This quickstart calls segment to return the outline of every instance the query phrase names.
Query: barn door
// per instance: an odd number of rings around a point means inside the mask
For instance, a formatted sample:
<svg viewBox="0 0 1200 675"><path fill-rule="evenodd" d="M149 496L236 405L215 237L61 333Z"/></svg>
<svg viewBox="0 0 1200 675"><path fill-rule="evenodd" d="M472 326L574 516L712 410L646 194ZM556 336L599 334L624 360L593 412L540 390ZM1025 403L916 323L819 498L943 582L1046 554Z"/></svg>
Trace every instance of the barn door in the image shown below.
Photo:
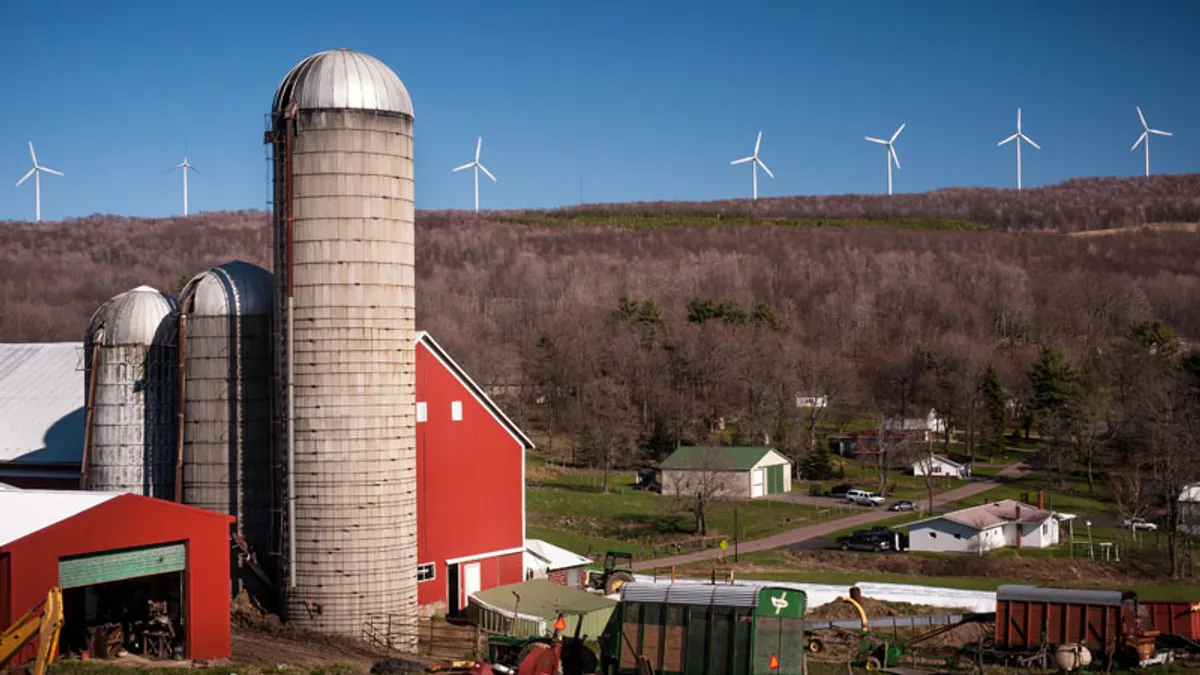
<svg viewBox="0 0 1200 675"><path fill-rule="evenodd" d="M774 494L782 493L784 490L784 465L775 465L767 468L767 494Z"/></svg>
<svg viewBox="0 0 1200 675"><path fill-rule="evenodd" d="M751 470L751 497L755 498L763 496L764 492L764 470L760 468L756 468Z"/></svg>

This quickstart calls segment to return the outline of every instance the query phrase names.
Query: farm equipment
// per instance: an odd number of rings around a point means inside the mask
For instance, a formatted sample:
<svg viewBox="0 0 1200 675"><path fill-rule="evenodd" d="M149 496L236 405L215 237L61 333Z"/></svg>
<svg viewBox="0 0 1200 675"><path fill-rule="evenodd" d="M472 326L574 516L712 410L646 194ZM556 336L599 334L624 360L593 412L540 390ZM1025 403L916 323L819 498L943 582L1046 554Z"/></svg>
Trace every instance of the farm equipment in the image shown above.
<svg viewBox="0 0 1200 675"><path fill-rule="evenodd" d="M63 607L62 592L60 588L54 587L47 593L47 598L20 618L10 627L0 634L0 670L26 646L37 640L36 658L30 672L34 675L44 675L57 656L59 637L63 622Z"/></svg>
<svg viewBox="0 0 1200 675"><path fill-rule="evenodd" d="M488 671L505 675L582 675L595 672L598 657L585 644L586 636L580 635L583 620L577 621L574 637L564 638L559 634L566 628L565 618L560 614L554 626L554 633L551 637L536 636L532 637L490 636L487 643L488 653L486 663L477 663L471 675L488 675Z"/></svg>
<svg viewBox="0 0 1200 675"><path fill-rule="evenodd" d="M603 570L600 574L593 574L589 576L589 585L593 590L598 590L607 595L619 592L622 585L634 580L632 569L633 553L617 550L608 550L605 555Z"/></svg>

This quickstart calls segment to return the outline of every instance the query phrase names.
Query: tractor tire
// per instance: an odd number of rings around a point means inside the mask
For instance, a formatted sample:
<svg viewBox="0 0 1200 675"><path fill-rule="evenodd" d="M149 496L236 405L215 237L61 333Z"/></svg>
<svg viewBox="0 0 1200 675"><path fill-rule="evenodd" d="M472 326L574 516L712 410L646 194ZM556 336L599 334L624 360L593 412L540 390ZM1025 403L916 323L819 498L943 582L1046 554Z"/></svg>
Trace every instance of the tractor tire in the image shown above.
<svg viewBox="0 0 1200 675"><path fill-rule="evenodd" d="M515 667L518 671L528 656L536 651L550 649L551 646L545 642L531 642L524 647L517 656Z"/></svg>
<svg viewBox="0 0 1200 675"><path fill-rule="evenodd" d="M820 639L814 638L808 642L807 647L810 653L816 654L821 652L824 648L823 643Z"/></svg>
<svg viewBox="0 0 1200 675"><path fill-rule="evenodd" d="M606 595L610 595L619 592L623 585L634 580L632 574L625 572L613 572L606 581L604 590Z"/></svg>
<svg viewBox="0 0 1200 675"><path fill-rule="evenodd" d="M871 656L866 660L865 665L865 670L873 672L881 671L882 665L881 661L877 657Z"/></svg>
<svg viewBox="0 0 1200 675"><path fill-rule="evenodd" d="M844 542L843 542L840 547L842 551L847 552L851 549L848 543Z"/></svg>

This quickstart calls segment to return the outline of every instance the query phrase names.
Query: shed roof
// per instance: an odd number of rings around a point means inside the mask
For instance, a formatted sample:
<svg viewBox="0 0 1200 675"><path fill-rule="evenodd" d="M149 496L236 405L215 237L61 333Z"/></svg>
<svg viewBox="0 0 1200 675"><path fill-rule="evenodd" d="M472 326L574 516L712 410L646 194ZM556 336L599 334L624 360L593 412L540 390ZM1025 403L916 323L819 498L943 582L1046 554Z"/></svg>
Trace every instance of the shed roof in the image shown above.
<svg viewBox="0 0 1200 675"><path fill-rule="evenodd" d="M617 604L614 600L598 595L556 584L542 579L528 581L500 586L478 592L473 595L491 606L511 610L514 603L514 591L520 595L520 613L554 620L559 613L585 614L611 608Z"/></svg>
<svg viewBox="0 0 1200 675"><path fill-rule="evenodd" d="M1029 585L1013 585L1008 584L997 587L996 597L998 601L1050 602L1076 604L1107 606L1120 606L1128 591L1048 588Z"/></svg>
<svg viewBox="0 0 1200 675"><path fill-rule="evenodd" d="M711 606L756 607L761 586L744 585L674 584L628 583L622 586L622 600L628 602L662 603Z"/></svg>
<svg viewBox="0 0 1200 675"><path fill-rule="evenodd" d="M528 554L542 561L550 571L577 567L590 564L593 560L539 539L526 539L525 543Z"/></svg>
<svg viewBox="0 0 1200 675"><path fill-rule="evenodd" d="M67 519L123 494L118 492L38 490L0 490L0 513L5 514L0 520L0 548L8 544Z"/></svg>
<svg viewBox="0 0 1200 675"><path fill-rule="evenodd" d="M952 466L952 467L961 469L966 468L964 464L954 461L942 455L933 455L934 462L940 462ZM928 456L923 456L913 461L914 466L928 462L929 458Z"/></svg>
<svg viewBox="0 0 1200 675"><path fill-rule="evenodd" d="M789 461L773 449L768 447L687 446L679 448L659 464L661 469L679 469L683 470L702 469L737 471L748 471L756 465L769 454L774 453L786 461Z"/></svg>
<svg viewBox="0 0 1200 675"><path fill-rule="evenodd" d="M910 523L909 527L937 520L946 520L981 531L1013 522L1026 523L1041 523L1053 516L1052 512L1041 509L1009 499L1006 499L924 519Z"/></svg>
<svg viewBox="0 0 1200 675"><path fill-rule="evenodd" d="M82 342L33 344L0 344L0 462L14 462L30 464L78 464L81 458L84 423L84 380Z"/></svg>

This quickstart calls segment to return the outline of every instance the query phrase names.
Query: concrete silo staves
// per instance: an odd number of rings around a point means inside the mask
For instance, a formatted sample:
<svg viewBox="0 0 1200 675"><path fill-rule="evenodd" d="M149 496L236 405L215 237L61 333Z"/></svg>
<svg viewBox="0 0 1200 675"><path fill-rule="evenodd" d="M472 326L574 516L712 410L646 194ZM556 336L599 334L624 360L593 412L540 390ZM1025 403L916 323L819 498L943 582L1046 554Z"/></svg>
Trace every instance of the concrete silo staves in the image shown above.
<svg viewBox="0 0 1200 675"><path fill-rule="evenodd" d="M182 503L235 516L234 558L232 564L234 593L246 587L260 597L270 597L260 578L270 576L273 566L272 547L274 494L271 441L273 364L271 334L273 290L271 273L247 262L235 261L214 267L194 277L184 288L179 300L178 337L182 401L178 455Z"/></svg>
<svg viewBox="0 0 1200 675"><path fill-rule="evenodd" d="M274 219L277 341L276 347L278 446L286 470L285 577L287 620L309 630L358 636L368 634L398 650L415 650L417 637L415 422L413 112L408 92L393 71L375 58L345 49L311 55L292 69L277 89L267 138L273 149Z"/></svg>
<svg viewBox="0 0 1200 675"><path fill-rule="evenodd" d="M82 485L83 489L130 492L167 499L174 499L176 381L175 299L148 286L141 286L113 297L94 313L84 336L86 417Z"/></svg>

